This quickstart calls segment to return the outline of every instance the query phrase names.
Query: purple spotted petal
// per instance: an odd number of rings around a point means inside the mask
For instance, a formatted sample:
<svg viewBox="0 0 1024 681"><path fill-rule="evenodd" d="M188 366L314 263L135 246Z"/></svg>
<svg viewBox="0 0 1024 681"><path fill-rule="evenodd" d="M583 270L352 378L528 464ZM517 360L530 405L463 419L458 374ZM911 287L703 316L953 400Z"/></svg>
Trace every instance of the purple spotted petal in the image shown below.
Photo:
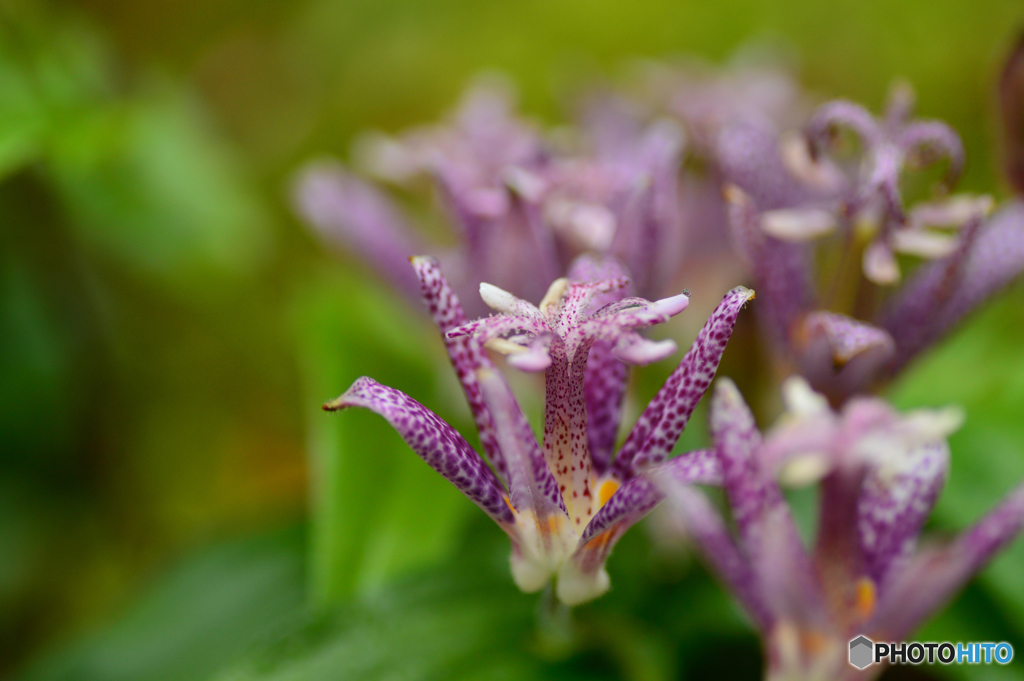
<svg viewBox="0 0 1024 681"><path fill-rule="evenodd" d="M928 264L906 285L898 297L880 316L879 324L891 334L896 344L897 353L890 370L895 374L920 352L940 338L969 313L1024 273L1024 202L1012 201L1002 207L981 226L957 272L949 273L951 260L959 257L957 253L946 259Z"/></svg>
<svg viewBox="0 0 1024 681"><path fill-rule="evenodd" d="M818 604L813 569L778 485L768 471L762 469L757 453L762 441L753 416L736 387L730 380L719 380L711 405L711 431L722 472L723 486L727 494L744 551L754 567L766 601L776 613L804 619L815 616Z"/></svg>
<svg viewBox="0 0 1024 681"><path fill-rule="evenodd" d="M884 467L871 471L865 479L858 503L858 529L866 574L878 585L885 586L885 579L895 561L905 558L915 547L918 534L939 496L947 475L949 460L948 447L944 443L931 445L908 457L907 463L894 472Z"/></svg>
<svg viewBox="0 0 1024 681"><path fill-rule="evenodd" d="M771 630L775 617L766 600L752 565L731 536L723 519L700 490L665 477L661 487L662 491L671 502L682 523L705 559L750 615L759 629L766 634Z"/></svg>
<svg viewBox="0 0 1024 681"><path fill-rule="evenodd" d="M446 281L435 258L418 256L411 259L414 271L420 283L422 300L441 332L448 354L464 392L477 428L484 454L502 481L507 481L506 463L498 444L491 415L482 396L477 378L477 371L494 368L476 337L470 336L448 338L447 332L466 323L466 317L459 300Z"/></svg>
<svg viewBox="0 0 1024 681"><path fill-rule="evenodd" d="M665 475L682 484L720 485L722 481L721 467L714 450L704 449L689 452L666 462L652 466L620 487L587 525L580 539L580 548L597 535L622 522L627 528L638 521L658 504L662 498L657 481Z"/></svg>
<svg viewBox="0 0 1024 681"><path fill-rule="evenodd" d="M1024 484L1016 488L994 509L970 529L962 533L952 542L943 546L922 550L891 584L866 630L888 636L883 640L901 640L911 633L920 623L950 600L965 583L1018 535L1024 522Z"/></svg>
<svg viewBox="0 0 1024 681"><path fill-rule="evenodd" d="M559 492L557 483L547 465L534 435L504 379L493 369L479 371L478 378L481 394L493 419L496 436L506 463L509 494L511 503L517 512L533 511L539 520L558 512L566 513L565 505Z"/></svg>
<svg viewBox="0 0 1024 681"><path fill-rule="evenodd" d="M366 408L384 417L405 441L426 463L443 476L498 523L506 527L514 522L512 512L505 500L503 489L494 474L460 434L430 410L400 391L380 384L366 376L358 379L342 396L324 405L324 410L333 411L355 406Z"/></svg>
<svg viewBox="0 0 1024 681"><path fill-rule="evenodd" d="M617 439L628 374L628 366L612 355L613 344L606 341L594 342L589 354L585 379L585 397L588 422L588 441L595 472L599 477L603 475L610 465Z"/></svg>
<svg viewBox="0 0 1024 681"><path fill-rule="evenodd" d="M696 450L646 470L643 475L636 476L621 486L590 521L582 534L573 557L582 573L592 573L603 564L620 537L631 527L657 506L663 499L663 479L679 484L721 484L721 472L714 450Z"/></svg>
<svg viewBox="0 0 1024 681"><path fill-rule="evenodd" d="M469 336L475 337L482 343L495 338L501 338L508 335L526 333L535 336L547 335L552 333L550 328L542 321L517 316L503 315L496 315L469 322L447 332L446 336L451 339Z"/></svg>
<svg viewBox="0 0 1024 681"><path fill-rule="evenodd" d="M668 456L693 412L712 380L735 324L736 318L745 303L753 298L755 292L738 286L726 295L705 324L691 348L677 368L651 401L634 426L613 464L613 475L620 480L631 479L641 467L662 461Z"/></svg>
<svg viewBox="0 0 1024 681"><path fill-rule="evenodd" d="M294 200L298 211L316 230L323 239L342 250L353 251L372 266L384 280L390 282L411 299L419 299L420 285L407 263L409 257L424 250L401 214L386 196L370 185L358 179L336 164L321 164L308 167L295 183Z"/></svg>
<svg viewBox="0 0 1024 681"><path fill-rule="evenodd" d="M806 377L814 389L827 395L835 405L843 403L849 396L864 392L872 383L895 352L894 342L887 331L845 316L829 312L820 311L808 314L796 339L800 346L798 357L801 373Z"/></svg>
<svg viewBox="0 0 1024 681"><path fill-rule="evenodd" d="M616 442L628 376L628 368L624 363L613 356L614 343L604 340L595 341L589 352L584 382L587 417L587 434L594 470L598 477L602 476L609 466ZM627 276L625 268L614 258L585 255L576 259L570 268L568 277L571 281L592 282L609 279L620 279ZM623 300L640 300L628 297L632 291L632 285L618 290L595 296L591 304L591 309L602 310Z"/></svg>

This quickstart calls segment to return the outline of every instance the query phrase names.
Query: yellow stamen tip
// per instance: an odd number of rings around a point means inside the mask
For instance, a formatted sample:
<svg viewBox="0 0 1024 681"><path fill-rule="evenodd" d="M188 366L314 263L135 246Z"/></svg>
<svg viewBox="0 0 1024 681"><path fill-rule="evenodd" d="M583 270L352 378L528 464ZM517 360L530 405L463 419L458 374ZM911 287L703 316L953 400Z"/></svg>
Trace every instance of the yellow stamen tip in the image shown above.
<svg viewBox="0 0 1024 681"><path fill-rule="evenodd" d="M876 606L877 596L875 584L869 577L863 577L857 581L855 588L855 600L854 607L858 615L862 621L868 619L874 612Z"/></svg>
<svg viewBox="0 0 1024 681"><path fill-rule="evenodd" d="M613 480L608 480L600 484L598 491L598 498L599 508L604 506L619 488L619 483Z"/></svg>

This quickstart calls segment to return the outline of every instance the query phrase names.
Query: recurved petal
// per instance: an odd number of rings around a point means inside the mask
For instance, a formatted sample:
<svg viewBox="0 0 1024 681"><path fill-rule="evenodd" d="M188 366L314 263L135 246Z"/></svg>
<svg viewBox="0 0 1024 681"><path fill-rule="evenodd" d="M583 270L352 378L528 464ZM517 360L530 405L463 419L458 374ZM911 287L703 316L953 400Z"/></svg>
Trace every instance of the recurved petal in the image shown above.
<svg viewBox="0 0 1024 681"><path fill-rule="evenodd" d="M758 525L767 508L783 504L781 493L773 481L760 467L756 454L761 444L761 437L752 414L732 380L724 378L719 380L711 402L710 419L711 434L722 470L723 484L728 496L736 524L743 542L749 548L759 542Z"/></svg>
<svg viewBox="0 0 1024 681"><path fill-rule="evenodd" d="M680 364L649 404L634 426L613 464L613 475L620 480L627 480L634 476L640 467L663 461L671 451L713 378L732 332L739 312L746 303L754 297L754 291L742 287L738 287L727 293L699 333L693 345Z"/></svg>
<svg viewBox="0 0 1024 681"><path fill-rule="evenodd" d="M780 489L768 470L763 469L757 455L762 441L752 414L735 385L726 378L718 382L711 406L711 432L722 473L722 480L745 553L750 560L766 600L774 612L805 622L817 616L819 600L812 566Z"/></svg>
<svg viewBox="0 0 1024 681"><path fill-rule="evenodd" d="M866 147L870 147L880 144L882 140L882 132L873 116L864 108L852 102L843 100L836 100L822 105L814 114L805 129L807 136L816 147L822 146L829 142L835 128L844 127L853 131L861 138Z"/></svg>
<svg viewBox="0 0 1024 681"><path fill-rule="evenodd" d="M527 301L523 300L500 288L488 283L481 283L479 289L481 298L490 308L508 315L523 316L528 318L539 319L543 318L538 308Z"/></svg>
<svg viewBox="0 0 1024 681"><path fill-rule="evenodd" d="M446 337L452 339L468 336L475 336L480 343L485 344L491 339L502 338L511 334L527 334L536 337L553 333L543 321L518 316L502 315L495 315L466 323L447 332ZM521 343L524 347L529 343Z"/></svg>
<svg viewBox="0 0 1024 681"><path fill-rule="evenodd" d="M997 507L971 528L946 545L923 550L893 579L866 631L890 637L884 640L901 640L906 637L927 618L947 602L1002 549L1015 539L1024 523L1024 485L1019 485Z"/></svg>
<svg viewBox="0 0 1024 681"><path fill-rule="evenodd" d="M949 462L948 446L943 442L925 445L911 454L886 466L875 467L866 475L858 503L858 527L865 570L874 583L884 588L886 576L894 563L908 556L915 546L919 532L937 500L946 479Z"/></svg>
<svg viewBox="0 0 1024 681"><path fill-rule="evenodd" d="M494 367L477 339L471 336L448 338L447 332L466 323L467 319L459 300L448 284L441 271L437 259L425 256L417 256L410 259L414 271L419 281L422 300L440 330L451 362L461 384L478 431L484 453L501 480L507 480L506 464L498 443L491 416L484 401L477 378L477 372Z"/></svg>
<svg viewBox="0 0 1024 681"><path fill-rule="evenodd" d="M806 331L812 335L820 334L824 336L831 350L833 362L841 366L864 352L877 348L887 349L890 354L894 346L891 336L884 330L840 314L822 311L809 314L805 322Z"/></svg>
<svg viewBox="0 0 1024 681"><path fill-rule="evenodd" d="M876 380L895 353L895 344L887 331L839 314L817 310L806 317L795 340L801 372L817 390L829 396L835 404L843 403L849 396L864 392Z"/></svg>
<svg viewBox="0 0 1024 681"><path fill-rule="evenodd" d="M387 197L368 183L358 179L337 164L321 163L305 168L295 183L293 193L295 206L300 215L314 227L319 236L332 245L347 251L353 251L373 266L381 277L412 299L419 299L420 285L406 263L409 257L424 250L401 214Z"/></svg>
<svg viewBox="0 0 1024 681"><path fill-rule="evenodd" d="M969 313L1024 273L1024 201L1011 201L998 210L979 228L973 237L964 232L965 248L949 257L922 267L901 291L895 301L885 309L878 323L891 334L896 344L897 352L890 369L892 373L898 372L918 353L940 338Z"/></svg>
<svg viewBox="0 0 1024 681"><path fill-rule="evenodd" d="M334 411L356 406L366 408L385 418L412 449L418 455L503 527L507 527L514 522L513 514L506 501L500 483L481 458L458 432L427 408L400 391L383 385L367 377L361 377L343 395L323 405L325 410Z"/></svg>
<svg viewBox="0 0 1024 681"><path fill-rule="evenodd" d="M959 135L948 125L939 121L919 121L906 126L900 131L898 143L907 153L916 154L918 164L929 165L945 157L950 161L945 180L946 186L949 187L955 184L961 173L964 165L964 150Z"/></svg>
<svg viewBox="0 0 1024 681"><path fill-rule="evenodd" d="M596 537L624 524L623 530L638 521L658 504L662 498L659 480L665 476L681 484L721 485L722 471L717 457L713 449L703 449L689 452L673 459L650 467L618 488L584 529L578 549L582 550Z"/></svg>

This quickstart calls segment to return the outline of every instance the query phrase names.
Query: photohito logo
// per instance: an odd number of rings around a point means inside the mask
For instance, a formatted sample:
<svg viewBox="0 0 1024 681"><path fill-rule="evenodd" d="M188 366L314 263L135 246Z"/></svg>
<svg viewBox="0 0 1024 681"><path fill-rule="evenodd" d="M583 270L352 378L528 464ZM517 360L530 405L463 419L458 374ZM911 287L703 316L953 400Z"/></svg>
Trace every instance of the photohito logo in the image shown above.
<svg viewBox="0 0 1024 681"><path fill-rule="evenodd" d="M861 671L872 664L884 663L895 664L914 664L938 662L942 664L1007 664L1013 660L1014 648L1008 643L978 642L966 643L936 642L888 643L875 642L862 635L849 641L849 663Z"/></svg>
<svg viewBox="0 0 1024 681"><path fill-rule="evenodd" d="M849 661L851 665L861 670L873 663L873 642L864 636L860 636L850 641L849 648Z"/></svg>

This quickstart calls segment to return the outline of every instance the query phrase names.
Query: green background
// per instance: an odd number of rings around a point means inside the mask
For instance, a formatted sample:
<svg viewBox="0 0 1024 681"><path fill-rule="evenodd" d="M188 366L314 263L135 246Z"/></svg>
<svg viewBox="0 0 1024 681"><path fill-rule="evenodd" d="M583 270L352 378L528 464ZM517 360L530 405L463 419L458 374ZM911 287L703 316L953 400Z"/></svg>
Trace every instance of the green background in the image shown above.
<svg viewBox="0 0 1024 681"><path fill-rule="evenodd" d="M507 573L507 543L494 526L407 450L382 421L368 414L324 415L318 407L364 373L413 394L468 433L471 429L434 332L422 314L401 302L353 260L323 250L290 213L287 187L297 167L320 154L345 158L354 135L368 128L395 131L440 117L480 71L504 71L520 88L523 111L549 124L564 121L568 95L587 82L622 81L634 60L692 54L720 63L750 41L769 42L792 54L804 83L821 97L851 97L877 110L895 77L915 85L922 115L948 120L962 135L970 159L962 188L1007 196L1000 175L993 88L1000 63L1024 24L1024 7L1018 2L854 1L570 2L133 0L0 1L0 678L85 680L146 679L703 678L727 660L736 678L757 678L760 662L756 639L732 602L685 550L670 552L640 528L626 536L609 563L614 589L607 597L577 611L568 636L546 631L542 603L516 592ZM953 475L929 528L947 534L971 522L1024 475L1024 289L1017 285L921 362L892 391L901 408L956 402L967 407L968 423L953 438ZM1018 542L919 636L931 640L1007 640L1024 650L1024 543ZM890 678L1024 678L1019 663L1007 668L893 670ZM637 383L640 397L651 395L672 362L649 369ZM700 414L683 442L703 441ZM724 373L745 366L727 353Z"/></svg>

